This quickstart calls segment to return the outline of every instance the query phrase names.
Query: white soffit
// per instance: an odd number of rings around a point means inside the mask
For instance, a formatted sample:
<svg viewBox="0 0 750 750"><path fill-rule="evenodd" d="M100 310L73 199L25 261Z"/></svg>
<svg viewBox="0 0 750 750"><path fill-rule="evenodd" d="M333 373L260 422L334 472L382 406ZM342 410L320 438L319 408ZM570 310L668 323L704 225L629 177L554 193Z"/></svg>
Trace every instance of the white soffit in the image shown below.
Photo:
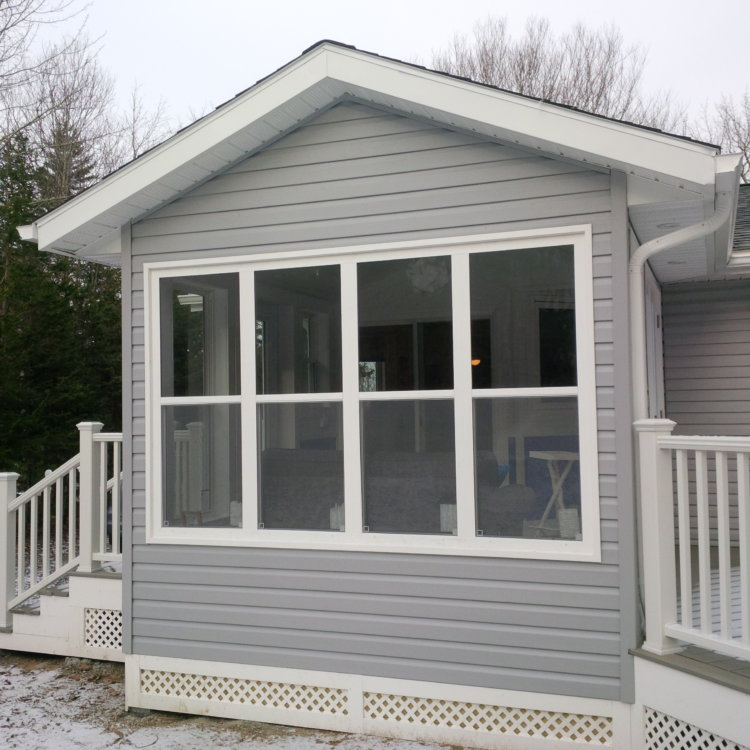
<svg viewBox="0 0 750 750"><path fill-rule="evenodd" d="M438 126L458 128L606 169L612 168L681 190L701 192L715 181L715 148L501 91L325 41L318 46L41 219L32 228L41 249L55 249L88 257L99 255L96 245L107 244L107 237L128 221L135 221L286 134L342 98L350 97L433 121Z"/></svg>
<svg viewBox="0 0 750 750"><path fill-rule="evenodd" d="M682 228L694 225L704 220L706 212L703 200L696 199L677 203L673 202L656 203L631 206L629 210L630 220L640 245L651 240ZM655 255L648 261L660 283L667 283L696 278L704 278L709 272L710 263L708 257L706 239L698 239Z"/></svg>

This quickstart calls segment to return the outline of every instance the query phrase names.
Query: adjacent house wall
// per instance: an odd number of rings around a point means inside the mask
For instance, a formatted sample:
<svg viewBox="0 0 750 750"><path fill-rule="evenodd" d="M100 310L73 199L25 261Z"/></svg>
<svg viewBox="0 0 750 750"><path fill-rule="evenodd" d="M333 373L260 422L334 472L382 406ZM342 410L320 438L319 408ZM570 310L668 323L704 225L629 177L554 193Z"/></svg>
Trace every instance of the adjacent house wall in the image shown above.
<svg viewBox="0 0 750 750"><path fill-rule="evenodd" d="M730 435L747 435L750 428L750 280L728 281L667 285L662 288L663 302L665 376L667 416L677 423L675 434Z"/></svg>
<svg viewBox="0 0 750 750"><path fill-rule="evenodd" d="M632 597L622 593L620 567L635 568L630 544L622 561L618 529L618 502L631 519L631 495L617 498L620 465L615 459L615 393L612 282L612 193L610 176L351 103L339 105L270 147L132 227L133 523L132 602L125 601L133 653L340 672L614 699L630 696L632 678L624 656L634 636L621 609ZM602 544L602 564L347 552L145 545L143 262L147 261L353 245L362 243L590 224L594 233L594 279ZM618 251L626 263L625 233L618 232ZM631 487L627 460L621 486ZM624 206L624 188L614 198Z"/></svg>

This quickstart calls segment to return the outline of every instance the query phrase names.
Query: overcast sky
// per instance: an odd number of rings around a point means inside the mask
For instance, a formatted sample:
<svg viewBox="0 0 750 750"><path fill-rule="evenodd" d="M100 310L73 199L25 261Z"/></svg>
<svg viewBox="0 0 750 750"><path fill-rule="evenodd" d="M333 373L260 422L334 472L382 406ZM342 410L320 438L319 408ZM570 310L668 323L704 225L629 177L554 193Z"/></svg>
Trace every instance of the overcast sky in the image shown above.
<svg viewBox="0 0 750 750"><path fill-rule="evenodd" d="M567 29L579 20L593 28L615 22L629 43L640 43L648 51L646 82L649 90L669 90L695 113L724 93L739 96L750 83L750 50L746 49L750 19L750 0L609 0L454 0L218 0L94 0L88 4L88 35L99 40L101 64L115 77L122 102L137 82L144 99L151 107L162 97L174 122L184 124L227 99L300 54L305 48L327 37L362 49L409 61L429 63L432 51L448 44L455 33L469 33L474 23L490 14L507 16L513 31L521 31L529 14L549 18L554 28Z"/></svg>

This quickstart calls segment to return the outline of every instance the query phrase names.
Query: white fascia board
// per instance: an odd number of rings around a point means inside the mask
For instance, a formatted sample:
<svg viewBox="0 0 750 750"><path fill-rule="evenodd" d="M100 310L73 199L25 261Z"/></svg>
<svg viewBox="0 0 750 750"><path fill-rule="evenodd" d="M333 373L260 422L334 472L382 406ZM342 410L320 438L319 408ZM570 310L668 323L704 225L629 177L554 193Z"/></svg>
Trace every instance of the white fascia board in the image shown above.
<svg viewBox="0 0 750 750"><path fill-rule="evenodd" d="M716 170L715 162L716 150L711 147L528 98L477 85L469 82L391 61L364 56L353 50L336 47L330 49L328 69L330 77L442 112L448 115L444 123L449 124L450 114L496 127L498 137L507 137L506 133L515 133L524 138L546 144L550 153L580 159L581 155L588 155L592 163L624 170L670 176L678 183L682 181L698 185L712 184Z"/></svg>
<svg viewBox="0 0 750 750"><path fill-rule="evenodd" d="M175 170L199 157L237 132L250 126L270 112L325 78L327 57L325 50L320 48L283 69L155 148L41 219L37 223L40 249L48 248L61 238L100 215L109 208L122 203Z"/></svg>
<svg viewBox="0 0 750 750"><path fill-rule="evenodd" d="M36 222L28 225L21 225L17 227L17 230L21 239L25 241L37 242L38 238L37 233L37 227Z"/></svg>

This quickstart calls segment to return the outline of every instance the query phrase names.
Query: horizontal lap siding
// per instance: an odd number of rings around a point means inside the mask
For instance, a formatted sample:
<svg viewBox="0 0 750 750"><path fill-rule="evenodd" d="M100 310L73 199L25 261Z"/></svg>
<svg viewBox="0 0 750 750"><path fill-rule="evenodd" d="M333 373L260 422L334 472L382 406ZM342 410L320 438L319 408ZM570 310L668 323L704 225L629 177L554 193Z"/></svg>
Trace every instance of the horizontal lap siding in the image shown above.
<svg viewBox="0 0 750 750"><path fill-rule="evenodd" d="M750 280L666 286L663 291L665 394L668 417L676 422L675 434L692 435L750 435ZM736 462L731 457L728 466L729 517L730 539L736 544L739 532ZM689 462L690 522L695 540L697 532L697 511L695 505L695 467L692 458ZM713 456L709 455L708 470L708 489L710 497L716 497L716 469ZM709 530L712 540L718 539L716 504L709 505Z"/></svg>
<svg viewBox="0 0 750 750"><path fill-rule="evenodd" d="M668 417L678 423L675 433L713 435L750 435L750 281L735 281L664 286L663 293L665 392Z"/></svg>
<svg viewBox="0 0 750 750"><path fill-rule="evenodd" d="M357 105L340 105L276 144L207 183L133 227L133 328L134 536L132 624L134 653L311 669L607 698L619 698L621 665L614 404L612 284L611 280L609 176ZM242 255L278 250L342 246L417 238L439 237L589 223L594 229L594 291L603 565L594 564L348 552L160 546L144 545L145 439L142 262L177 258Z"/></svg>

